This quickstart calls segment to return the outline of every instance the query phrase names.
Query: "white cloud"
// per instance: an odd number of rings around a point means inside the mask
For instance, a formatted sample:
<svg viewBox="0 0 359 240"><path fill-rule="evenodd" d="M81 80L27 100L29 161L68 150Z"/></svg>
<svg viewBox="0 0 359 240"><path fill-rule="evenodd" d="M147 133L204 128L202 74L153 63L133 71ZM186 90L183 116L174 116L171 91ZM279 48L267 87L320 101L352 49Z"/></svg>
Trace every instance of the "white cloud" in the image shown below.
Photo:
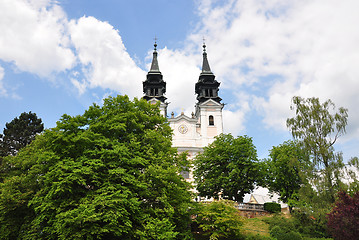
<svg viewBox="0 0 359 240"><path fill-rule="evenodd" d="M172 111L179 113L183 111L185 114L190 116L191 112L194 112L194 106L196 101L195 88L195 84L198 80L201 70L197 66L201 64L201 60L200 56L195 56L189 52L183 51L176 51L168 49L166 47L159 50L158 53L158 58L159 66L160 70L163 75L164 81L166 81L166 91L167 101L170 102L169 109L169 113ZM152 52L151 54L151 61L152 59Z"/></svg>
<svg viewBox="0 0 359 240"><path fill-rule="evenodd" d="M79 88L80 93L84 91L84 86L93 88L98 87L107 88L118 91L123 94L127 94L131 97L138 96L142 96L142 82L145 78L146 73L138 67L127 52L120 35L109 23L100 21L93 17L83 17L76 21L72 20L69 27L72 42L78 55L79 60L83 67L82 70L86 79L74 80L71 81Z"/></svg>
<svg viewBox="0 0 359 240"><path fill-rule="evenodd" d="M6 97L8 95L6 90L3 85L4 71L4 70L0 65L0 97Z"/></svg>
<svg viewBox="0 0 359 240"><path fill-rule="evenodd" d="M249 97L250 97L247 93L243 92L239 92L235 94L235 99L232 104L225 105L225 107L223 111L224 133L232 133L233 136L242 135L244 135L245 131L246 131L245 126L246 118L250 111L251 110L249 104Z"/></svg>
<svg viewBox="0 0 359 240"><path fill-rule="evenodd" d="M264 95L259 95L254 92L250 102L251 106L264 116L264 122L267 126L285 130L285 119L292 114L289 109L291 96L300 95L306 97L319 96L323 101L330 98L339 106L349 107L349 121L348 132L358 132L359 126L359 113L356 109L359 102L357 95L359 91L359 69L357 65L359 61L359 30L355 25L359 20L357 12L359 8L359 1L353 0L336 1L308 0L285 1L281 0L268 1L258 0L233 0L220 4L216 1L204 1L200 8L202 19L200 30L192 34L189 39L197 39L201 36L206 36L207 45L210 50L212 65L216 67L216 74L222 81L222 87L229 88L235 91L245 86L249 89L263 88ZM271 84L266 83L270 78Z"/></svg>
<svg viewBox="0 0 359 240"><path fill-rule="evenodd" d="M65 14L59 6L50 1L43 0L39 1L31 0L32 1L20 0L4 0L0 2L0 59L9 62L13 62L19 70L34 73L42 77L48 76L53 72L57 72L69 69L75 64L75 57L69 46L69 40L66 34L66 26L67 22Z"/></svg>

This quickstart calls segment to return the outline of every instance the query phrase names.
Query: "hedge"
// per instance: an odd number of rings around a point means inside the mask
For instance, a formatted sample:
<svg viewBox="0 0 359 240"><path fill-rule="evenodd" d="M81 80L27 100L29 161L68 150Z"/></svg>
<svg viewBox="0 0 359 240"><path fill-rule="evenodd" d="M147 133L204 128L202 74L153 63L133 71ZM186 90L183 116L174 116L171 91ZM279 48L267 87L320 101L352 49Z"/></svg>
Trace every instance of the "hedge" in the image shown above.
<svg viewBox="0 0 359 240"><path fill-rule="evenodd" d="M266 202L268 203L264 203L264 210L265 210L269 212L274 213L281 212L281 208L280 204L273 202Z"/></svg>

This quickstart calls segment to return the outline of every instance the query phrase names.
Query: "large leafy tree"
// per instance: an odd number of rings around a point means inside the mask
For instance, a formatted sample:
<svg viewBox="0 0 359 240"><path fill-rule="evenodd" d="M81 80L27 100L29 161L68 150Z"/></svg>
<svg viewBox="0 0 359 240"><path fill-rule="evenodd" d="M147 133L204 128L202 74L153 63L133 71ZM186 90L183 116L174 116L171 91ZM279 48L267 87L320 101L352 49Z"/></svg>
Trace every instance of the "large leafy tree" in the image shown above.
<svg viewBox="0 0 359 240"><path fill-rule="evenodd" d="M230 134L222 134L217 136L214 142L207 147L204 148L204 152L198 155L194 162L195 167L194 174L197 189L200 196L218 199L221 194L221 198L242 202L244 195L254 189L256 180L258 180L258 169L259 169L256 149L250 137L246 136L240 136L235 138Z"/></svg>
<svg viewBox="0 0 359 240"><path fill-rule="evenodd" d="M287 141L278 146L274 146L270 151L269 159L264 162L266 172L265 177L265 184L271 192L275 192L279 194L282 201L286 203L291 199L296 198L298 191L301 187L304 181L303 176L301 174L308 164L308 156L305 151L301 146L299 142L295 141ZM290 204L290 212L292 208Z"/></svg>
<svg viewBox="0 0 359 240"><path fill-rule="evenodd" d="M28 112L30 113L23 112L20 116L15 118L10 122L6 123L5 127L3 131L3 135L0 135L0 156L16 155L19 150L27 145L35 139L36 135L42 132L44 128L41 118L38 118L36 113Z"/></svg>
<svg viewBox="0 0 359 240"><path fill-rule="evenodd" d="M294 138L300 140L303 144L306 150L310 153L312 161L312 174L313 172L312 178L321 183L316 186L323 194L327 194L327 200L331 203L333 203L335 199L335 193L340 185L340 176L339 176L343 166L341 154L335 153L333 144L334 145L340 136L346 132L346 128L348 115L348 110L341 107L336 111L334 104L330 99L321 104L318 98L309 98L305 99L297 96L293 97L291 109L295 110L296 117L287 119L287 125L291 132Z"/></svg>
<svg viewBox="0 0 359 240"><path fill-rule="evenodd" d="M57 123L57 127L47 130L31 144L22 150L14 157L5 158L7 164L11 166L11 170L0 187L0 235L2 239L177 239L184 239L190 219L188 209L191 197L188 184L180 175L184 161L171 146L171 130L164 117L161 116L157 106L150 104L143 100L130 101L127 96L105 98L103 106L93 105L82 115L72 117L66 114Z"/></svg>

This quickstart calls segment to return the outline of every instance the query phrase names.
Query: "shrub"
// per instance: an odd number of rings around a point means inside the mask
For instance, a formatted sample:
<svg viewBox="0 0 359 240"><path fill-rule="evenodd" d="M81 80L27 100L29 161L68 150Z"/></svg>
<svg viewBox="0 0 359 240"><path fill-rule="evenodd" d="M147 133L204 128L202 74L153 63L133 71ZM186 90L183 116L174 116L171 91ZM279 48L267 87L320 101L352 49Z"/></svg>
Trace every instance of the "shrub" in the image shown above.
<svg viewBox="0 0 359 240"><path fill-rule="evenodd" d="M204 233L205 235L209 235L211 240L222 239L238 239L240 236L240 229L243 223L242 219L239 214L237 209L234 206L234 202L230 201L223 201L214 201L210 203L204 203L200 204L199 212L197 216L196 221L199 227Z"/></svg>
<svg viewBox="0 0 359 240"><path fill-rule="evenodd" d="M288 232L288 229L282 228L278 226L276 226L272 228L270 232L271 236L277 239L278 240L301 240L303 239L300 233L290 230Z"/></svg>
<svg viewBox="0 0 359 240"><path fill-rule="evenodd" d="M258 234L254 234L252 235L246 235L244 239L247 240L276 240L275 238L267 236L265 236Z"/></svg>
<svg viewBox="0 0 359 240"><path fill-rule="evenodd" d="M280 204L273 202L266 202L268 203L264 203L264 210L265 210L272 213L276 213L281 212L281 208Z"/></svg>
<svg viewBox="0 0 359 240"><path fill-rule="evenodd" d="M359 191L354 194L353 197L347 194L347 193L343 191L338 193L338 198L335 203L335 205L331 212L328 215L328 229L335 239L342 240L353 240L358 239L359 233L359 227L358 229L359 221Z"/></svg>

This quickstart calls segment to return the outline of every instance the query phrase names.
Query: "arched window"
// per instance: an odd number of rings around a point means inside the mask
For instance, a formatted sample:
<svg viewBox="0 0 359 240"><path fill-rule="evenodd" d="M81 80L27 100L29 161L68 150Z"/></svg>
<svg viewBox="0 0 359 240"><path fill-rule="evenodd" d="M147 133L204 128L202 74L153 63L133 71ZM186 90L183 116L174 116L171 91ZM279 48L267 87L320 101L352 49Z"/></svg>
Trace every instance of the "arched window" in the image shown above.
<svg viewBox="0 0 359 240"><path fill-rule="evenodd" d="M214 125L214 118L211 114L209 117L209 125L212 126Z"/></svg>

